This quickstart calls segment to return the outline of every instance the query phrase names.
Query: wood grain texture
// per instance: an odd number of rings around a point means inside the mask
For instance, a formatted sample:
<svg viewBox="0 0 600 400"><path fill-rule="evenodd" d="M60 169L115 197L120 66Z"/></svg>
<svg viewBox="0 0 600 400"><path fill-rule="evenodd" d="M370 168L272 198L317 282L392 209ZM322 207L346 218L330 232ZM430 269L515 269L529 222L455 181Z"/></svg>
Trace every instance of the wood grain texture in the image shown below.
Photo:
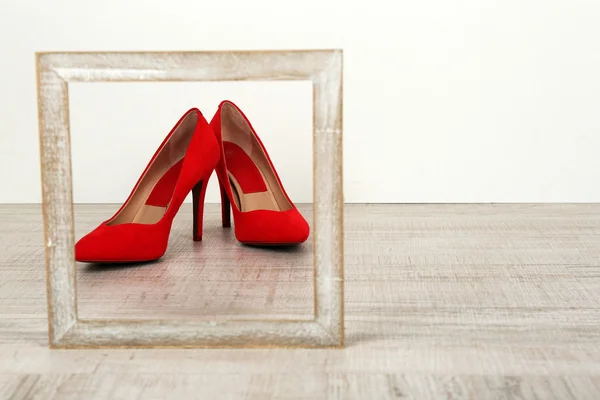
<svg viewBox="0 0 600 400"><path fill-rule="evenodd" d="M324 50L233 51L129 52L48 52L38 54L45 59L45 63L65 81L74 82L182 81L299 80L309 80L323 82L330 80L330 72L339 73L342 50ZM328 113L333 121L338 117L334 114ZM330 111L335 111L336 105L332 103Z"/></svg>
<svg viewBox="0 0 600 400"><path fill-rule="evenodd" d="M57 343L62 336L73 327L77 318L76 292L74 258L74 245L72 191L68 93L68 84L50 66L45 58L37 56L38 94L38 115L40 134L40 154L42 185L42 194L45 236L47 280L49 339L50 343Z"/></svg>
<svg viewBox="0 0 600 400"><path fill-rule="evenodd" d="M200 242L192 242L192 216L190 204L184 204L174 221L167 254L157 262L141 264L111 265L77 263L79 317L86 320L99 319L123 320L132 319L192 319L208 321L223 321L231 318L252 320L273 319L309 321L314 320L313 238L301 246L274 248L261 248L239 245L232 229L222 229L220 222L220 205L207 204L205 208L204 239ZM116 206L108 205L99 206L76 205L75 237L82 237L104 219L114 213ZM308 221L312 221L312 207L299 205L300 211Z"/></svg>
<svg viewBox="0 0 600 400"><path fill-rule="evenodd" d="M314 188L314 216L312 235L314 240L315 290L315 321L325 329L335 342L342 344L344 339L343 282L343 223L342 126L342 51L332 53L327 65L313 79L314 111L314 131L313 148L314 172L313 176Z"/></svg>
<svg viewBox="0 0 600 400"><path fill-rule="evenodd" d="M175 347L236 346L295 346L328 347L343 346L343 250L342 133L342 50L305 50L299 51L143 52L37 53L36 57L38 74L38 99L44 218L46 240L50 345L54 347L153 346ZM77 313L77 289L73 251L74 239L69 125L68 82L173 81L219 81L223 80L308 80L313 82L313 101L314 216L312 236L314 240L314 313L312 321L235 320L175 322L169 319L139 321L133 324L125 320L107 320L83 321Z"/></svg>
<svg viewBox="0 0 600 400"><path fill-rule="evenodd" d="M346 348L342 350L279 349L179 350L48 350L47 345L43 238L40 206L0 206L0 398L25 399L136 398L329 399L600 399L600 205L345 205ZM79 293L82 312L127 317L125 306L131 306L131 316L143 318L146 313L177 313L176 303L162 302L159 297L168 292L182 303L181 314L187 318L196 311L193 304L207 304L206 312L227 317L230 313L291 318L310 314L310 278L305 275L310 254L295 255L286 273L258 257L208 254L213 246L224 246L229 234L218 230L218 206L208 205L207 227L211 233L198 248L190 243L191 215L185 206L177 220L163 264L90 272ZM157 265L165 265L170 288L146 286L147 304L139 298L142 292L132 284L130 298L119 308L126 285L118 286L117 281L143 280L146 268L152 280L160 273ZM76 233L113 211L115 206L76 207ZM215 289L195 294L189 281L194 261L206 267L199 280ZM294 291L290 298L274 295L271 306L267 300L274 283L277 289ZM224 297L229 289L245 298L233 303ZM182 263L182 275L174 273L178 260ZM235 271L229 262L236 262L240 271ZM215 268L206 265L215 260Z"/></svg>

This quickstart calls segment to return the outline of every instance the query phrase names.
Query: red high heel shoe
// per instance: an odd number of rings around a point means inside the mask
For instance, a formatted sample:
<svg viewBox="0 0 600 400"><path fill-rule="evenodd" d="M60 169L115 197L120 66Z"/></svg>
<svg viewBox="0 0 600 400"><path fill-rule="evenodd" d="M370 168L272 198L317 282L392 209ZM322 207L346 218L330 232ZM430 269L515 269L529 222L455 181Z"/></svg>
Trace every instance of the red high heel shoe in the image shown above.
<svg viewBox="0 0 600 400"><path fill-rule="evenodd" d="M221 146L221 158L216 169L221 191L223 228L231 226L230 215L230 207L233 211L235 235L240 242L253 245L287 245L301 243L307 240L310 230L308 224L287 195L264 147L247 118L237 106L229 101L222 101L210 124Z"/></svg>
<svg viewBox="0 0 600 400"><path fill-rule="evenodd" d="M189 192L193 192L193 239L197 241L202 240L202 218L205 192L208 180L220 157L220 152L217 140L208 123L198 109L190 109L178 122L157 150L126 201L113 217L79 240L75 247L75 257L77 261L106 263L151 261L162 257L166 250L170 231L173 219Z"/></svg>

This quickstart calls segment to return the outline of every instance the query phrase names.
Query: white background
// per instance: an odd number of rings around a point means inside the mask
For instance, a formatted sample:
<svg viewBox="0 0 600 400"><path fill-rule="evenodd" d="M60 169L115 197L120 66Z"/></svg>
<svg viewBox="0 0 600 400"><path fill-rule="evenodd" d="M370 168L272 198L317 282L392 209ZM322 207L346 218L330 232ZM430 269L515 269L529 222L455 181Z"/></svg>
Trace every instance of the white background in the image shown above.
<svg viewBox="0 0 600 400"><path fill-rule="evenodd" d="M171 83L77 83L70 86L69 95L71 127L73 187L75 203L123 203L155 151L185 111L192 107L198 107L209 122L223 99L233 99L247 116L267 149L290 197L299 203L311 202L313 189L312 138L312 83L308 81L283 82ZM213 174L206 197L206 202L220 202L217 180Z"/></svg>
<svg viewBox="0 0 600 400"><path fill-rule="evenodd" d="M0 202L40 202L34 51L270 49L344 48L344 173L346 202L509 202L600 201L600 3L596 0L351 1L327 0L292 2L273 0L186 1L122 0L87 1L77 0L47 1L5 0L0 1ZM115 145L97 140L100 129L112 140L120 134L129 145L152 137L139 146L126 147L134 162L129 163L119 155L109 163L86 163L84 153L74 155L76 201L122 201L159 142L184 110L188 100L213 111L220 89L181 90L173 87L147 89L146 113L125 113L115 98L141 96L139 92L125 88L112 94L108 88L80 89L78 119L73 132L74 150L114 151ZM280 88L267 87L262 89L228 88L239 99L272 142L268 150L278 161L287 190L300 198L311 171L294 172L286 163L304 165L308 152L305 139L292 138L291 132L303 132L307 111L294 111L303 100L303 88L294 88L297 97ZM253 92L261 102L272 98L275 92L282 96L279 118L269 119L269 110L254 101ZM85 121L95 105L114 115L94 130ZM298 142L294 147L274 139L278 134ZM126 176L111 186L107 176L120 177L126 169ZM134 129L136 121L145 120L139 129ZM287 118L291 129L284 129Z"/></svg>

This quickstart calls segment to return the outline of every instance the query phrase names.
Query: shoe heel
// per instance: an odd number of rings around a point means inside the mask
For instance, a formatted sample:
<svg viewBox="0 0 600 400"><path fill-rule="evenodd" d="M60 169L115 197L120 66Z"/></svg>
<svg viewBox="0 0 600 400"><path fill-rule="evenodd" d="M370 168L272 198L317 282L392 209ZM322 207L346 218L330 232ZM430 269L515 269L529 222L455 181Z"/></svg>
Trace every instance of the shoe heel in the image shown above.
<svg viewBox="0 0 600 400"><path fill-rule="evenodd" d="M207 187L208 179L203 179L198 182L192 189L193 206L193 241L202 241L203 227L203 216L205 197Z"/></svg>
<svg viewBox="0 0 600 400"><path fill-rule="evenodd" d="M220 187L221 199L222 222L222 227L227 228L231 227L231 215L230 211L231 207L228 195L224 186L219 182Z"/></svg>

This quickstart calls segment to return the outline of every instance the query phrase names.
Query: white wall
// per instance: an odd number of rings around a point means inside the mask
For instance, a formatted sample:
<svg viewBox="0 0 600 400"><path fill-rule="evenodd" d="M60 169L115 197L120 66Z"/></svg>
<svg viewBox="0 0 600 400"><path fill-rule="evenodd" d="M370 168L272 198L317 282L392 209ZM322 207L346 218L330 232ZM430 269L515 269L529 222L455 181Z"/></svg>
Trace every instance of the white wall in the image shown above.
<svg viewBox="0 0 600 400"><path fill-rule="evenodd" d="M591 0L381 1L306 0L292 3L278 0L182 1L128 0L83 1L79 0L48 1L2 0L0 7L0 126L0 202L35 202L40 201L34 51L63 50L166 50L343 48L345 52L344 155L345 195L348 202L461 202L600 201L600 112L600 2ZM142 129L152 135L148 147L169 129L178 105L163 112L165 121ZM295 151L276 144L271 153L282 157L282 165L298 156ZM256 115L266 130L279 129L279 121L271 126L260 110ZM93 147L93 140L77 133L82 149ZM151 153L145 146L134 158L147 160ZM121 170L115 161L100 172ZM290 191L301 192L298 174ZM137 160L133 176L140 173ZM178 90L164 89L169 96ZM267 98L268 87L259 99ZM202 104L203 97L191 96ZM118 127L113 120L106 127ZM246 106L260 108L249 101Z"/></svg>

